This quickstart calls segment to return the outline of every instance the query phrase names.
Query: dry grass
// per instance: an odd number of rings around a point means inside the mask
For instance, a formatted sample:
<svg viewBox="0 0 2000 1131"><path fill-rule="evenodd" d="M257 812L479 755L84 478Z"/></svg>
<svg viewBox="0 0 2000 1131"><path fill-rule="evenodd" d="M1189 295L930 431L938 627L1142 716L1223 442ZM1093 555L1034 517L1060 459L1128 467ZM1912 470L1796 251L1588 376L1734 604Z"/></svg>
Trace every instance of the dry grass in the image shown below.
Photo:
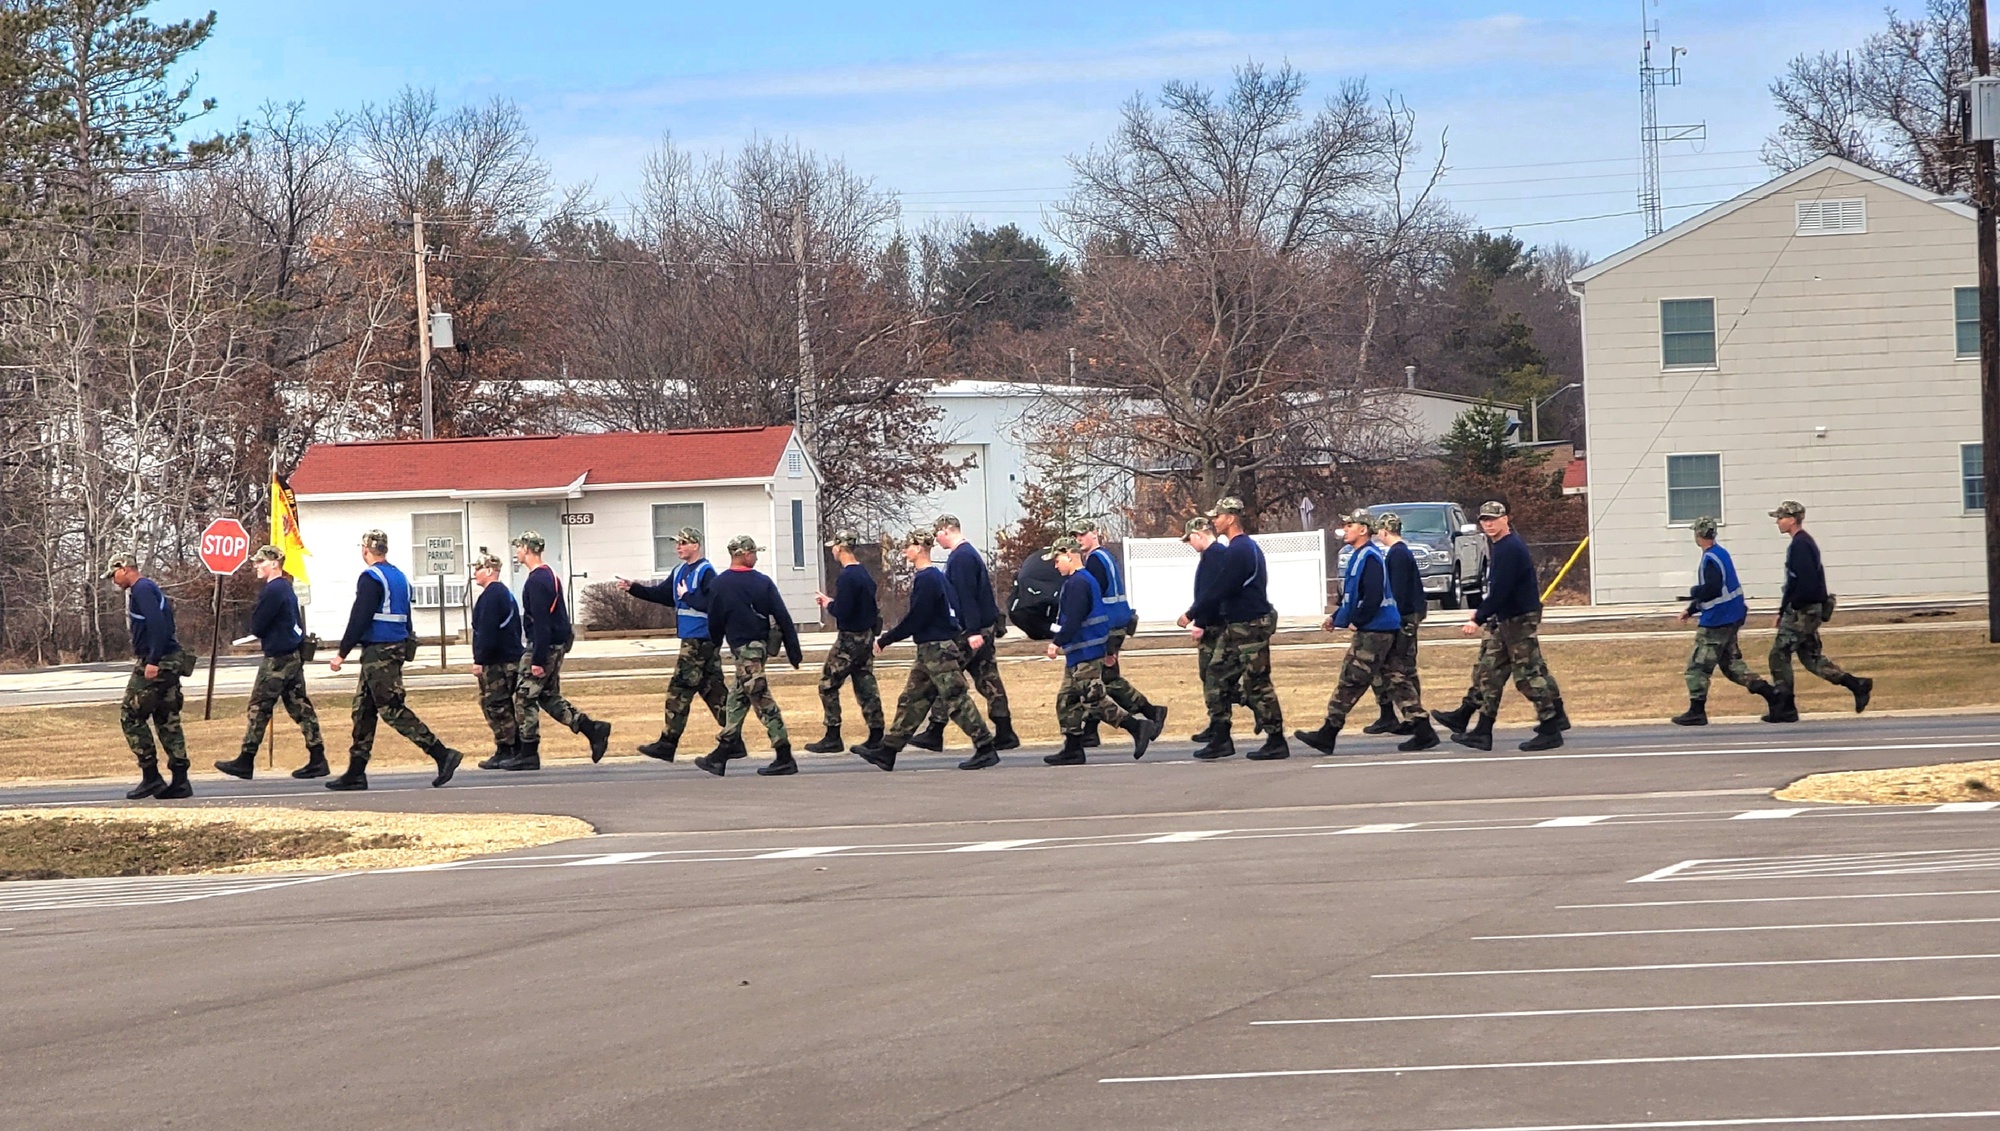
<svg viewBox="0 0 2000 1131"><path fill-rule="evenodd" d="M1854 634L1829 638L1829 650L1842 665L1876 678L1876 709L1924 709L2000 704L2000 665L1977 631ZM1686 707L1682 675L1690 640L1685 636L1648 640L1602 640L1574 636L1547 639L1544 649L1573 719L1588 722L1664 719ZM74 707L22 708L0 712L0 779L63 779L134 776L112 704ZM613 756L635 758L633 747L658 735L665 678L572 681L566 692L581 710L614 723ZM1200 688L1192 655L1148 654L1151 649L1130 654L1124 662L1129 680L1173 711L1168 734L1183 736L1201 727ZM1273 675L1291 727L1313 727L1322 715L1344 652L1330 649L1275 652ZM1054 661L1022 659L1002 661L1018 730L1030 744L1060 741L1052 707L1059 671ZM491 742L471 689L413 692L411 705L444 739L476 758L491 750ZM198 705L183 717L198 774L216 759L233 757L241 739L243 698L217 698L214 722L200 722ZM815 740L823 727L812 664L797 673L780 666L769 674L796 745ZM1441 646L1427 636L1421 667L1429 707L1452 708L1465 688L1474 652L1470 646ZM1847 692L1804 675L1799 704L1803 711L1851 713ZM384 725L376 742L376 767L427 767L429 761ZM349 702L344 697L320 699L321 716L337 770L344 756ZM1762 702L1718 679L1710 712L1719 716L1755 714ZM585 742L544 722L543 758L586 757ZM277 770L278 777L304 760L297 730L279 714ZM717 728L699 708L682 743L685 752L705 752ZM1503 711L1502 724L1524 725L1532 721L1524 702L1510 690ZM905 679L905 669L890 668L879 676L891 711ZM850 691L843 694L850 742L861 736ZM1761 668L1768 639L1750 639L1752 665ZM755 750L765 743L754 722L747 737ZM1335 639L1307 634L1293 640ZM1373 712L1366 700L1355 714ZM948 741L965 745L955 730Z"/></svg>
<svg viewBox="0 0 2000 1131"><path fill-rule="evenodd" d="M1802 778L1773 795L1780 800L1843 804L1909 804L1972 801L2000 801L2000 761L1977 761L1913 767L1817 774Z"/></svg>

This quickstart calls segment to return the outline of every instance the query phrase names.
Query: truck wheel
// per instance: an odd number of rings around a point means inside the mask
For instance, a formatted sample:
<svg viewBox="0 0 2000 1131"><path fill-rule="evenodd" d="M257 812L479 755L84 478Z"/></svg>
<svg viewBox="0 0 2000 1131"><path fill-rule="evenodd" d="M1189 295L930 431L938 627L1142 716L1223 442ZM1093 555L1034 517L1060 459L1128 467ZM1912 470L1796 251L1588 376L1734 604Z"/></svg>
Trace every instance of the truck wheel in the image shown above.
<svg viewBox="0 0 2000 1131"><path fill-rule="evenodd" d="M1439 599L1441 610L1457 610L1461 608L1461 599L1459 585L1455 576Z"/></svg>

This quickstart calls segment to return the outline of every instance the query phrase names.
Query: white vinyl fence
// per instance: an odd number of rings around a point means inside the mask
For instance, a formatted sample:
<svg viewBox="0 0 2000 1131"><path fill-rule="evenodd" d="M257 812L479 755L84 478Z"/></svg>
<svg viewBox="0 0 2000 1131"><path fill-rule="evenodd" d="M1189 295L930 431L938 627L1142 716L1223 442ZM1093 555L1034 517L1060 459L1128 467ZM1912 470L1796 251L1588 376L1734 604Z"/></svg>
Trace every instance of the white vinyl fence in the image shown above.
<svg viewBox="0 0 2000 1131"><path fill-rule="evenodd" d="M1152 539L1130 539L1123 543L1124 567L1130 601L1141 622L1173 622L1191 605L1197 554L1179 538ZM1327 573L1324 530L1251 535L1264 552L1269 572L1267 595L1281 617L1320 617L1326 613Z"/></svg>

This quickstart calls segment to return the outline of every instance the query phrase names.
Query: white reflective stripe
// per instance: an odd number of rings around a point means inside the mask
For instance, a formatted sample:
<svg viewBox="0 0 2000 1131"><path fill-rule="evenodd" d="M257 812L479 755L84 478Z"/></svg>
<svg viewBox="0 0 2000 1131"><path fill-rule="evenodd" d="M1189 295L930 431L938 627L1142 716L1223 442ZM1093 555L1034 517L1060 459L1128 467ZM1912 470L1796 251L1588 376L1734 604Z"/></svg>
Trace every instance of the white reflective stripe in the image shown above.
<svg viewBox="0 0 2000 1131"><path fill-rule="evenodd" d="M408 615L385 613L376 613L373 618L374 620L395 623L402 623L406 622L410 619Z"/></svg>
<svg viewBox="0 0 2000 1131"><path fill-rule="evenodd" d="M707 620L707 614L701 611L684 608L680 608L677 613L681 618Z"/></svg>
<svg viewBox="0 0 2000 1131"><path fill-rule="evenodd" d="M1727 590L1717 597L1705 602L1698 603L1698 608L1705 611L1743 596L1743 591L1740 587L1736 589Z"/></svg>

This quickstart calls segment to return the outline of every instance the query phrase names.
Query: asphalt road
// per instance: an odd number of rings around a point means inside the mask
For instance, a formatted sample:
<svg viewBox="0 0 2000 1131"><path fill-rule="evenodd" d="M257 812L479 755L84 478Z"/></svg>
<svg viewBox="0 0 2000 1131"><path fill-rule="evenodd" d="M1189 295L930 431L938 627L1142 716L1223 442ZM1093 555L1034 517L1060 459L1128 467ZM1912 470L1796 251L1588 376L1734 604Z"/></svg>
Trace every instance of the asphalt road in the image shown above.
<svg viewBox="0 0 2000 1131"><path fill-rule="evenodd" d="M343 799L287 780L202 784L202 801L575 814L606 835L444 868L331 877L12 884L0 890L0 1058L6 1126L121 1128L1345 1128L1385 1131L1695 1127L2000 1127L2000 807L1810 808L1771 801L1769 789L1808 771L2000 757L2000 717L1818 721L1787 727L1578 729L1561 751L1387 755L1388 741L1361 738L1335 759L1194 764L1183 740L1136 764L1110 744L1086 768L1049 769L1024 751L979 774L932 755L887 775L848 758L811 761L791 780L626 762L509 777L471 772L443 791L385 774L370 794ZM6 790L0 805L102 800L109 787Z"/></svg>

